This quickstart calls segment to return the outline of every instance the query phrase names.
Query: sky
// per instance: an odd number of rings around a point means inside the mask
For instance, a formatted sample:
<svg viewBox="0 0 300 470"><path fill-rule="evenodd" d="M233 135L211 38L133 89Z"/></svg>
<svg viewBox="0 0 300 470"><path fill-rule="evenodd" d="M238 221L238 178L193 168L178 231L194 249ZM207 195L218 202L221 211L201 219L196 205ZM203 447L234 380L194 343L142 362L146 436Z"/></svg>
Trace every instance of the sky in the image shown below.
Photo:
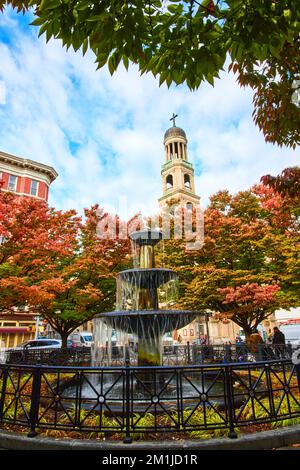
<svg viewBox="0 0 300 470"><path fill-rule="evenodd" d="M119 213L124 219L139 211L145 214L155 213L158 208L157 199L162 195L161 166L164 162L163 135L172 124L169 120L173 112L179 115L175 123L185 130L188 140L188 158L194 164L196 190L205 208L211 195L219 190L226 189L233 193L246 189L258 182L262 175L280 173L284 168L299 164L299 152L265 143L264 138L252 120L252 93L250 89L240 89L233 74L222 73L214 87L204 83L196 92L190 92L186 86L159 87L158 80L150 75L140 76L136 67L131 66L128 72L122 67L111 77L106 67L96 71L93 54L89 52L83 57L81 52L66 51L58 40L52 40L47 44L44 36L38 38L37 27L29 26L32 16L18 14L9 9L0 15L0 150L53 166L60 175L51 186L49 201L50 205L63 210L74 208L82 213L83 209L97 203L113 213Z"/></svg>

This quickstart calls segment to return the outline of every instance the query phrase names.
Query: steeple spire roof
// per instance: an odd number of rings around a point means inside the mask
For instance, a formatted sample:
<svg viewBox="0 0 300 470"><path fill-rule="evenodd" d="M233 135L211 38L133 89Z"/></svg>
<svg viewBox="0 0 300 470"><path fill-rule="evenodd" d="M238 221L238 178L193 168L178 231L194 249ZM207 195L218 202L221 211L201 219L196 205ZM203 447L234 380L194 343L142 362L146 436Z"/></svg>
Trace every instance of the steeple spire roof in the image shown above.
<svg viewBox="0 0 300 470"><path fill-rule="evenodd" d="M178 116L178 114L173 113L171 119L170 117L170 121L173 121L173 126L171 127L165 132L164 139L165 140L169 138L183 137L186 141L186 135L184 131L184 130L179 127L176 126L175 120Z"/></svg>

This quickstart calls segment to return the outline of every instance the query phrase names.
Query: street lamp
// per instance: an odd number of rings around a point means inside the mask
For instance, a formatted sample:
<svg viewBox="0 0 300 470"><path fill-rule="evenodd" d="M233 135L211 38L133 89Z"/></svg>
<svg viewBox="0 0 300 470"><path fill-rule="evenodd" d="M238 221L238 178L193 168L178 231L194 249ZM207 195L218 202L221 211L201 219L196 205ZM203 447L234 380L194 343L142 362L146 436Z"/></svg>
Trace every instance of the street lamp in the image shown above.
<svg viewBox="0 0 300 470"><path fill-rule="evenodd" d="M207 310L205 313L205 317L206 331L207 343L209 346L210 342L210 338L209 325L209 319L210 317L214 312L210 310Z"/></svg>

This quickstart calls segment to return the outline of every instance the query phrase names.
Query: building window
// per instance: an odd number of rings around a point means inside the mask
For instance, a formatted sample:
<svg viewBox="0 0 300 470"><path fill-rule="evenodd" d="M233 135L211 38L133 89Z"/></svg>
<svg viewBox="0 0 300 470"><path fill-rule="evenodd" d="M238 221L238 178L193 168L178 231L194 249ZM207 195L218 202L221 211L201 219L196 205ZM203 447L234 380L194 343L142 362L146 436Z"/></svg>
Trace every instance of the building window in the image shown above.
<svg viewBox="0 0 300 470"><path fill-rule="evenodd" d="M204 329L204 325L200 324L198 326L198 334L200 335L204 335L205 330Z"/></svg>
<svg viewBox="0 0 300 470"><path fill-rule="evenodd" d="M178 149L178 144L176 141L174 144L175 156L176 160L177 159L179 158Z"/></svg>
<svg viewBox="0 0 300 470"><path fill-rule="evenodd" d="M189 201L186 205L186 209L189 211L192 211L193 209L193 204L190 202Z"/></svg>
<svg viewBox="0 0 300 470"><path fill-rule="evenodd" d="M185 174L184 177L184 184L186 188L191 189L191 187L190 176L187 174Z"/></svg>
<svg viewBox="0 0 300 470"><path fill-rule="evenodd" d="M168 190L172 188L173 186L173 177L172 175L168 175L166 179L166 189Z"/></svg>
<svg viewBox="0 0 300 470"><path fill-rule="evenodd" d="M194 336L194 329L190 329L190 336Z"/></svg>
<svg viewBox="0 0 300 470"><path fill-rule="evenodd" d="M38 181L34 180L31 180L30 189L30 195L35 196L37 196L38 190Z"/></svg>
<svg viewBox="0 0 300 470"><path fill-rule="evenodd" d="M9 175L8 186L8 190L11 191L16 191L17 181L17 176L13 175Z"/></svg>

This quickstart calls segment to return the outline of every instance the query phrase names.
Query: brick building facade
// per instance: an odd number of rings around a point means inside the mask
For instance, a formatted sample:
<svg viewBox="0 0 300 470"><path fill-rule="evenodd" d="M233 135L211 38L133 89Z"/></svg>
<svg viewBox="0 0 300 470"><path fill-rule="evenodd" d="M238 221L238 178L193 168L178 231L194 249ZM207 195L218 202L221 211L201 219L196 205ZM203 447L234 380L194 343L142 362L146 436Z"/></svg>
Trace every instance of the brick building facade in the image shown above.
<svg viewBox="0 0 300 470"><path fill-rule="evenodd" d="M31 197L46 201L48 201L49 191L49 187L58 175L54 168L32 160L23 158L0 151L0 176L1 186L0 190L5 191L10 191L19 196ZM21 311L16 309L13 315L9 312L0 314L0 346L5 347L14 347L24 341L31 339L35 336L35 330L36 324L35 315L29 311L28 307L24 307Z"/></svg>

